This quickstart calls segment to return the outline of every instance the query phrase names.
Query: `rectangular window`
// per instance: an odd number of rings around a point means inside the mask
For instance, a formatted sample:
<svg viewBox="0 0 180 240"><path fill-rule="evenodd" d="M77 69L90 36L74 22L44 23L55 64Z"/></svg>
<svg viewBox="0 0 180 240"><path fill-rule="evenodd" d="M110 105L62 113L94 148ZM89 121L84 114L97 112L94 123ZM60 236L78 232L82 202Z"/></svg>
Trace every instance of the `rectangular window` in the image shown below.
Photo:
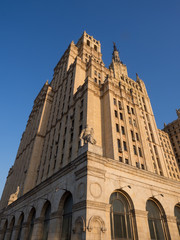
<svg viewBox="0 0 180 240"><path fill-rule="evenodd" d="M136 135L136 140L139 141L139 136L137 132Z"/></svg>
<svg viewBox="0 0 180 240"><path fill-rule="evenodd" d="M120 111L120 119L123 120L123 115Z"/></svg>
<svg viewBox="0 0 180 240"><path fill-rule="evenodd" d="M82 130L82 125L80 125L79 128L79 136L81 134Z"/></svg>
<svg viewBox="0 0 180 240"><path fill-rule="evenodd" d="M124 151L127 151L127 145L125 141L123 141L123 145Z"/></svg>
<svg viewBox="0 0 180 240"><path fill-rule="evenodd" d="M128 105L127 106L127 111L130 115L130 109Z"/></svg>
<svg viewBox="0 0 180 240"><path fill-rule="evenodd" d="M119 161L122 162L122 158L123 157L119 156Z"/></svg>
<svg viewBox="0 0 180 240"><path fill-rule="evenodd" d="M125 130L124 126L121 126L121 129L122 135L125 135Z"/></svg>
<svg viewBox="0 0 180 240"><path fill-rule="evenodd" d="M129 160L127 159L125 159L125 163L128 164L129 164Z"/></svg>
<svg viewBox="0 0 180 240"><path fill-rule="evenodd" d="M133 115L135 114L134 111L133 107L132 109L131 107L131 111Z"/></svg>
<svg viewBox="0 0 180 240"><path fill-rule="evenodd" d="M144 107L144 109L147 113L147 109L145 104Z"/></svg>
<svg viewBox="0 0 180 240"><path fill-rule="evenodd" d="M117 139L118 152L122 153L120 152L122 152L120 139Z"/></svg>
<svg viewBox="0 0 180 240"><path fill-rule="evenodd" d="M117 103L115 98L113 98L113 101L114 105L117 105Z"/></svg>
<svg viewBox="0 0 180 240"><path fill-rule="evenodd" d="M114 112L116 119L118 116L118 114L116 110Z"/></svg>
<svg viewBox="0 0 180 240"><path fill-rule="evenodd" d="M140 147L138 147L139 155L141 158L142 156L142 152Z"/></svg>
<svg viewBox="0 0 180 240"><path fill-rule="evenodd" d="M144 169L144 164L141 164L141 167L144 171L145 167Z"/></svg>
<svg viewBox="0 0 180 240"><path fill-rule="evenodd" d="M119 124L116 124L116 132L119 132Z"/></svg>
<svg viewBox="0 0 180 240"><path fill-rule="evenodd" d="M122 106L120 101L118 101L119 110L122 110Z"/></svg>
<svg viewBox="0 0 180 240"><path fill-rule="evenodd" d="M137 126L136 121L137 120L133 119L133 123L135 127Z"/></svg>
<svg viewBox="0 0 180 240"><path fill-rule="evenodd" d="M132 141L135 141L134 133L131 129L131 133Z"/></svg>
<svg viewBox="0 0 180 240"><path fill-rule="evenodd" d="M136 147L137 146L133 145L133 150L135 155L137 155L137 152Z"/></svg>

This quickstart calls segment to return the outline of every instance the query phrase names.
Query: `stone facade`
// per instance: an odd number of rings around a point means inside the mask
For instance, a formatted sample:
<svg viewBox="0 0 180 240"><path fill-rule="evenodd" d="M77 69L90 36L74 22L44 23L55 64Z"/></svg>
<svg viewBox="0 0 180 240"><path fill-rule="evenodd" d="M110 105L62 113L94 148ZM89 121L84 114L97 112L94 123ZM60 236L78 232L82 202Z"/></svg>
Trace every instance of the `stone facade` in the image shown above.
<svg viewBox="0 0 180 240"><path fill-rule="evenodd" d="M178 220L175 208L179 211L180 193L179 171L168 135L157 128L149 98L143 81L136 74L136 82L128 77L127 66L121 62L115 43L113 53L112 62L107 69L102 61L101 44L91 36L84 32L76 45L72 41L54 70L54 75L50 85L47 81L36 98L25 130L23 134L14 165L10 169L0 203L0 240L4 239L8 240L27 239L39 240L44 239L80 240L139 239L160 239L158 234L162 234L164 239L179 239ZM151 228L150 223L155 224L147 203L153 204L157 207L162 231L156 231L155 226ZM117 203L124 205L124 210L114 210ZM118 229L114 227L117 221L122 222ZM171 159L167 161L166 152L167 150ZM164 141L167 146L163 145Z"/></svg>
<svg viewBox="0 0 180 240"><path fill-rule="evenodd" d="M163 129L169 136L174 152L179 168L180 170L180 109L178 109L177 111L176 109L177 116L178 118L172 122L166 125L165 123L164 125L164 129Z"/></svg>

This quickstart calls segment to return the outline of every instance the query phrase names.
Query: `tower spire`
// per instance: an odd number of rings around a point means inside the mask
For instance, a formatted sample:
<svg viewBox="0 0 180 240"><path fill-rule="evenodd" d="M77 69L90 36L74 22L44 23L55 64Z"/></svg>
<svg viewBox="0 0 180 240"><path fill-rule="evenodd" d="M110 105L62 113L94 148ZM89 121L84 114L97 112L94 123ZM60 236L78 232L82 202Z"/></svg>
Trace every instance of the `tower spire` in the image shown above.
<svg viewBox="0 0 180 240"><path fill-rule="evenodd" d="M116 62L120 62L120 59L118 50L116 46L115 42L113 42L113 54L111 55L113 55L112 59Z"/></svg>

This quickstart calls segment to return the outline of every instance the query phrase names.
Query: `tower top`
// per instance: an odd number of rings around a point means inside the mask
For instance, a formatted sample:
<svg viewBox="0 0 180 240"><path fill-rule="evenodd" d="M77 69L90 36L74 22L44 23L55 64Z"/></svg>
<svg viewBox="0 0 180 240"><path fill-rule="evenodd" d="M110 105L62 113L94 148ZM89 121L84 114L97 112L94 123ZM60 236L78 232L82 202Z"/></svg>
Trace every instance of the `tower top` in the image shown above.
<svg viewBox="0 0 180 240"><path fill-rule="evenodd" d="M115 42L113 42L113 53L112 56L113 54L112 60L113 58L114 62L120 62L119 52L118 52Z"/></svg>

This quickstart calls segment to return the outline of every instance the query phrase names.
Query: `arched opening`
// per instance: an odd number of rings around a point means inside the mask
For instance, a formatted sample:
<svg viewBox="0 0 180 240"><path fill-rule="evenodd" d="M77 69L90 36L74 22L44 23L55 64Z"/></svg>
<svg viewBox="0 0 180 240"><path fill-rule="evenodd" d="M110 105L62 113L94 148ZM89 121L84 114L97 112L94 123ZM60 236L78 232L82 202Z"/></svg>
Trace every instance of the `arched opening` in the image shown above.
<svg viewBox="0 0 180 240"><path fill-rule="evenodd" d="M19 219L18 224L19 227L17 240L20 240L21 239L22 231L23 224L24 218L24 214L22 213Z"/></svg>
<svg viewBox="0 0 180 240"><path fill-rule="evenodd" d="M110 200L111 208L110 214L111 232L111 239L114 240L134 239L134 234L136 233L132 230L135 229L134 223L135 224L134 220L134 216L132 214L132 207L129 202L127 196L121 192L115 192L111 194Z"/></svg>
<svg viewBox="0 0 180 240"><path fill-rule="evenodd" d="M174 209L174 215L176 216L176 220L179 233L180 236L180 205L176 205Z"/></svg>
<svg viewBox="0 0 180 240"><path fill-rule="evenodd" d="M47 202L45 205L44 219L43 226L43 236L42 240L46 240L48 239L49 227L50 220L51 210L51 206L50 202Z"/></svg>
<svg viewBox="0 0 180 240"><path fill-rule="evenodd" d="M9 240L11 240L14 226L15 222L15 217L13 217L10 224L10 235Z"/></svg>
<svg viewBox="0 0 180 240"><path fill-rule="evenodd" d="M34 226L34 222L36 214L35 208L33 208L30 212L28 220L29 226L28 230L28 234L27 239L30 240L31 240Z"/></svg>
<svg viewBox="0 0 180 240"><path fill-rule="evenodd" d="M8 224L8 223L7 219L4 224L3 230L3 234L2 239L5 239L6 232Z"/></svg>
<svg viewBox="0 0 180 240"><path fill-rule="evenodd" d="M66 199L64 203L63 211L63 215L62 230L61 239L64 240L70 240L71 238L72 222L72 213L73 199L71 194L69 194Z"/></svg>
<svg viewBox="0 0 180 240"><path fill-rule="evenodd" d="M148 222L149 226L150 236L152 240L157 240L161 239L162 240L166 239L166 235L167 229L166 230L165 218L166 220L165 214L162 208L155 201L151 199L152 200L148 200L146 204L146 211L148 211Z"/></svg>

